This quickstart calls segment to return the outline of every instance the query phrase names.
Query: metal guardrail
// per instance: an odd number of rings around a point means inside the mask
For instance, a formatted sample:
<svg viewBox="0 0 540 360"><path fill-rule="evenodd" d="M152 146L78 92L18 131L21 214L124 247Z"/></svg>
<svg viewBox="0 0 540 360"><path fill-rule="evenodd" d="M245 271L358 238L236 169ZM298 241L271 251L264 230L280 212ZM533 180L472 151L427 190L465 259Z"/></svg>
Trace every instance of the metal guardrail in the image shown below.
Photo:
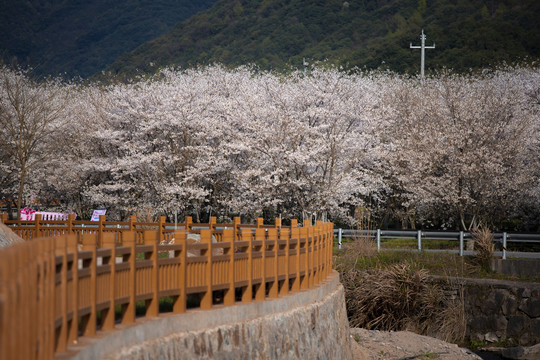
<svg viewBox="0 0 540 360"><path fill-rule="evenodd" d="M446 231L398 230L366 230L344 229L339 228L334 230L334 236L338 236L338 243L340 250L342 245L342 237L349 237L351 238L364 236L370 237L376 240L377 244L377 250L380 251L381 247L381 239L416 239L418 251L422 251L422 240L440 240L459 241L459 255L464 256L464 240L472 238L472 233L462 231L456 232ZM502 258L506 260L507 246L507 242L520 243L540 243L540 233L536 234L511 233L503 232L493 234L494 242L498 242L502 244Z"/></svg>

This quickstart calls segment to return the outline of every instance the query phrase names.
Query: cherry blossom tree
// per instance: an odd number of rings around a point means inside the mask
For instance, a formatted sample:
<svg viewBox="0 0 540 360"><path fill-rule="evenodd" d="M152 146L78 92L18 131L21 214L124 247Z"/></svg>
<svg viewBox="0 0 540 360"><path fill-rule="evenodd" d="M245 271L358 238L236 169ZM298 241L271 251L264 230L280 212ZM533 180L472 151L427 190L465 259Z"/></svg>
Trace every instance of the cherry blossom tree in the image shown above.
<svg viewBox="0 0 540 360"><path fill-rule="evenodd" d="M2 159L2 182L13 181L14 176L18 185L16 199L18 215L23 203L23 197L29 176L57 147L56 137L60 135L63 127L67 120L65 110L68 100L69 86L55 79L45 80L39 83L31 80L27 72L19 69L11 69L5 66L0 67L0 131L2 140L0 144Z"/></svg>
<svg viewBox="0 0 540 360"><path fill-rule="evenodd" d="M507 216L520 201L521 190L531 188L535 180L532 175L540 158L535 143L538 137L538 111L534 112L527 103L521 76L506 70L476 75L463 76L445 72L423 81L415 79L403 80L387 100L394 108L394 123L388 134L394 139L395 153L389 158L395 177L406 193L405 206L412 205L419 216L427 218L441 212L445 221L452 225L458 224L467 230L481 222L490 222L497 216ZM538 73L528 73L538 81Z"/></svg>
<svg viewBox="0 0 540 360"><path fill-rule="evenodd" d="M373 169L367 166L372 161L375 152L371 150L376 141L373 124L367 110L372 104L370 96L360 78L343 74L336 70L316 71L307 77L300 73L291 74L286 79L268 76L264 78L264 85L257 87L265 92L256 98L261 100L248 115L251 119L249 132L253 135L248 146L256 158L249 177L240 180L244 189L258 189L256 193L267 194L266 207L273 207L280 213L308 218L314 215L320 218L328 214L346 216L348 211L342 204L357 204L361 202L361 196L377 190L374 186L379 183L375 178Z"/></svg>
<svg viewBox="0 0 540 360"><path fill-rule="evenodd" d="M0 146L0 180L7 197L20 192L13 188L25 167L26 191L42 198L46 195L84 215L97 206L105 206L112 217L121 218L136 213L194 216L199 222L214 214L224 221L240 214L247 220L260 216L273 217L327 218L354 223L355 208L383 219L396 217L404 226L470 227L480 222L500 223L505 219L518 216L532 224L540 202L539 74L538 68L509 68L464 76L445 71L421 81L387 72L345 73L335 68L313 68L310 73L294 72L285 75L244 67L229 70L220 65L186 70L166 69L152 77L126 83L72 85L51 81L40 83L30 81L26 73L3 69L2 119L7 125L0 129L10 141ZM30 153L22 162L14 150L26 143L17 134L14 78L34 102L42 98L39 109L50 117L36 118L37 110L28 111L24 123L45 122L34 136Z"/></svg>

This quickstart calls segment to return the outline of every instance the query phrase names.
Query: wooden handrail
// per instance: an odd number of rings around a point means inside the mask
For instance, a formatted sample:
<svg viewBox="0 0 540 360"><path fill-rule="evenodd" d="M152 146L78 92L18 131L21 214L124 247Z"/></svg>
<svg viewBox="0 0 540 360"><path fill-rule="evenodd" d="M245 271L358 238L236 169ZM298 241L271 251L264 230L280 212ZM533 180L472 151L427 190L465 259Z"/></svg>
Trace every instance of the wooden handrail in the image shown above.
<svg viewBox="0 0 540 360"><path fill-rule="evenodd" d="M244 228L263 228L267 229L274 228L295 228L299 225L296 219L291 219L291 226L281 226L281 218L275 218L275 225L265 225L262 218L258 218L255 224L241 224L239 217L234 218L233 223L226 223L218 224L215 217L211 217L209 223L193 223L192 217L186 217L184 222L180 223L165 223L165 217L160 217L158 222L137 222L135 216L131 216L127 221L107 221L105 215L100 215L99 221L75 220L75 215L71 214L64 220L44 220L38 212L33 220L8 220L8 215L4 213L0 215L0 222L10 227L10 229L23 239L28 240L40 237L53 237L62 235L96 233L100 234L109 232L116 233L117 238L122 238L122 233L133 231L137 232L137 244L142 244L142 232L149 229L154 230L160 229L160 242L171 237L176 229L186 229L193 233L199 233L201 229L208 229L215 230L229 228L235 229L235 235Z"/></svg>
<svg viewBox="0 0 540 360"><path fill-rule="evenodd" d="M189 239L190 229L199 225L186 221L187 226L166 236L164 219L153 229L137 229L137 223L132 221L131 229L109 230L105 221L99 221L101 231L78 231L79 225L72 218L67 226L57 226L56 232L44 232L48 237L37 238L0 250L0 311L2 322L0 326L0 359L8 358L15 353L26 359L50 359L78 340L79 336L95 336L99 331L114 329L117 324L130 324L135 321L137 305L145 317L158 316L160 299L167 298L173 303L172 312L178 314L186 312L188 299L198 302L201 309L209 309L218 304L227 306L275 297L318 285L332 270L333 223L321 223L305 228L263 227L261 221L249 228L235 220L234 228L217 230L214 225L200 231L200 243ZM47 223L37 219L36 227L28 233L37 234L39 228L48 228ZM31 227L17 222L16 227ZM62 231L70 228L71 234Z"/></svg>

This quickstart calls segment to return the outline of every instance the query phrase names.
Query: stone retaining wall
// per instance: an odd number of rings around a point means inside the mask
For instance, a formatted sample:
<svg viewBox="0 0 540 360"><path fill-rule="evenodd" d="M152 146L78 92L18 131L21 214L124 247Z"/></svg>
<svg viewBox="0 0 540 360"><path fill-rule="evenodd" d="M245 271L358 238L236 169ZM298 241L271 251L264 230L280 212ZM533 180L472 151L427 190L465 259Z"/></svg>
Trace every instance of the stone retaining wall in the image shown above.
<svg viewBox="0 0 540 360"><path fill-rule="evenodd" d="M90 359L278 359L352 359L349 329L345 306L344 289L340 283L338 274L334 271L327 280L317 287L281 298L203 311L199 310L180 315L174 315L142 320L139 324L115 331L89 343L70 348L71 353L57 356L57 358Z"/></svg>
<svg viewBox="0 0 540 360"><path fill-rule="evenodd" d="M540 343L540 284L532 282L520 282L504 280L478 279L453 279L451 284L455 292L458 285L462 285L464 291L465 307L467 322L467 337L472 340L480 341L484 340L491 343L508 341L513 345L531 346Z"/></svg>

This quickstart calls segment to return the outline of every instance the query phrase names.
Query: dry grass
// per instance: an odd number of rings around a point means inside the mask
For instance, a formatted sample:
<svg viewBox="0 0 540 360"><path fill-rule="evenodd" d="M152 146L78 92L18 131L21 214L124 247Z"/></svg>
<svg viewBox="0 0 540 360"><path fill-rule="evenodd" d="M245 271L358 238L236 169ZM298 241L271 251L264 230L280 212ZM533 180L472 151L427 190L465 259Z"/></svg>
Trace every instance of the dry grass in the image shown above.
<svg viewBox="0 0 540 360"><path fill-rule="evenodd" d="M352 238L354 239L345 245L344 249L340 251L339 256L335 258L334 263L337 271L345 271L348 269L353 269L357 267L357 262L361 259L372 257L377 254L376 245L374 241L370 237L366 236L360 236Z"/></svg>
<svg viewBox="0 0 540 360"><path fill-rule="evenodd" d="M456 289L457 293L455 297L446 297L444 303L444 308L440 311L439 316L434 319L434 328L438 330L433 336L448 342L463 342L466 336L466 326L467 322L465 309L464 294L464 288L462 284L456 284L449 281L449 287Z"/></svg>
<svg viewBox="0 0 540 360"><path fill-rule="evenodd" d="M481 226L473 229L472 234L472 238L474 241L474 250L476 250L475 258L479 265L489 272L491 260L493 256L495 250L493 233L486 227Z"/></svg>
<svg viewBox="0 0 540 360"><path fill-rule="evenodd" d="M346 300L350 326L381 330L408 330L418 333L437 337L447 341L461 341L465 334L465 320L463 300L463 296L448 297L440 286L431 281L427 271L423 269L417 269L409 263L392 264L386 268L378 268L367 271L359 271L352 268L341 272L341 279L346 291Z"/></svg>
<svg viewBox="0 0 540 360"><path fill-rule="evenodd" d="M376 242L370 235L356 235L351 239L352 241L346 244L344 250L340 252L339 257L334 262L338 271L342 270L345 271L352 268L356 268L358 260L371 257L376 256L377 252ZM358 230L365 229L374 229L375 227L372 223L369 211L364 208L359 207L355 209L354 219L355 218Z"/></svg>
<svg viewBox="0 0 540 360"><path fill-rule="evenodd" d="M439 297L428 284L426 271L414 271L409 264L397 264L385 269L379 269L364 273L351 271L349 274L352 281L344 281L348 284L347 289L349 294L348 301L348 308L350 315L349 321L353 327L361 327L369 329L400 330L410 327L411 320L424 317L433 310L433 306L440 301Z"/></svg>
<svg viewBox="0 0 540 360"><path fill-rule="evenodd" d="M360 236L346 244L344 249L339 251L334 262L336 268L340 273L341 281L345 288L346 303L350 326L378 330L406 330L439 338L446 341L460 342L464 339L466 326L463 290L459 285L447 283L442 285L431 280L427 269L420 265L424 260L432 266L443 267L445 272L448 264L441 260L440 254L436 259L418 259L418 256L429 257L429 254L421 254L390 252L377 252L375 240L367 236ZM355 217L361 229L372 229L370 213L359 207L355 212ZM448 288L455 289L450 296L444 289ZM463 272L465 267L452 264Z"/></svg>

